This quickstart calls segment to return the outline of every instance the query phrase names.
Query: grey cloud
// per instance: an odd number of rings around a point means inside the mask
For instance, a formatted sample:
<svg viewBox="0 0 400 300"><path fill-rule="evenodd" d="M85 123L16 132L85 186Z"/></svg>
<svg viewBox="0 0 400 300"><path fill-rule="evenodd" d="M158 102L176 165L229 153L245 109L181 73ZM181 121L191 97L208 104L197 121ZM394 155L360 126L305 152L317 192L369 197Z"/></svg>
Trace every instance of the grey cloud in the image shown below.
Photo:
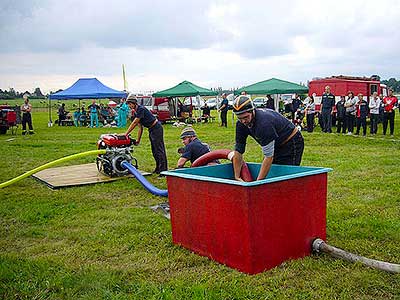
<svg viewBox="0 0 400 300"><path fill-rule="evenodd" d="M135 47L143 49L166 48L172 47L185 48L206 48L213 44L219 37L225 35L215 31L207 21L206 14L209 5L207 1L192 2L188 3L179 1L115 1L111 2L107 1L80 2L72 1L56 2L46 2L46 6L38 7L32 2L29 7L14 7L8 9L14 20L8 19L7 25L2 26L1 39L10 41L0 51L22 51L27 50L40 52L53 51L68 51L90 45L109 48L128 47ZM8 2L7 7L13 5ZM22 13L29 10L28 14Z"/></svg>

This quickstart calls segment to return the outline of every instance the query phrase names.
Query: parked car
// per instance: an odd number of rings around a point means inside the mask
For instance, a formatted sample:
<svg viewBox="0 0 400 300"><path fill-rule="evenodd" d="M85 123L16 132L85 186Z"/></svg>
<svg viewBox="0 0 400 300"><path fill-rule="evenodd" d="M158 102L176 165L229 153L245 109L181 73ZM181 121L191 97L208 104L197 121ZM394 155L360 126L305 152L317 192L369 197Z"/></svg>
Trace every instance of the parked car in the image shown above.
<svg viewBox="0 0 400 300"><path fill-rule="evenodd" d="M263 97L257 97L252 100L255 107L258 108L264 108L266 105L266 99Z"/></svg>
<svg viewBox="0 0 400 300"><path fill-rule="evenodd" d="M217 109L217 99L215 98L211 98L206 101L207 105L210 109Z"/></svg>
<svg viewBox="0 0 400 300"><path fill-rule="evenodd" d="M191 102L193 107L197 109L198 109L204 106L205 101L200 96L199 101L198 101L197 97L186 97L183 103L184 106L190 106Z"/></svg>
<svg viewBox="0 0 400 300"><path fill-rule="evenodd" d="M235 97L233 93L232 93L228 95L227 94L228 104L228 109L232 109L233 108L233 104Z"/></svg>

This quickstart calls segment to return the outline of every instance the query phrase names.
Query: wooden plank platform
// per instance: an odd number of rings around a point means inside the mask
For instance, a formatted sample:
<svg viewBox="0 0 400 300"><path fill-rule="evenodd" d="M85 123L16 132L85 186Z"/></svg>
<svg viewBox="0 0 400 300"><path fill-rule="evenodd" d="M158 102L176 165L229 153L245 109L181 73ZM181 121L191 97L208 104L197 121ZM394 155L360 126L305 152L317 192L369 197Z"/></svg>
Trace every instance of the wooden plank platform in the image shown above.
<svg viewBox="0 0 400 300"><path fill-rule="evenodd" d="M90 184L113 181L128 177L135 177L131 174L121 177L109 177L97 171L96 163L90 163L88 164L74 165L70 166L58 167L46 169L32 175L35 178L44 183L48 186L53 189ZM146 176L151 174L151 173L140 171L142 175Z"/></svg>

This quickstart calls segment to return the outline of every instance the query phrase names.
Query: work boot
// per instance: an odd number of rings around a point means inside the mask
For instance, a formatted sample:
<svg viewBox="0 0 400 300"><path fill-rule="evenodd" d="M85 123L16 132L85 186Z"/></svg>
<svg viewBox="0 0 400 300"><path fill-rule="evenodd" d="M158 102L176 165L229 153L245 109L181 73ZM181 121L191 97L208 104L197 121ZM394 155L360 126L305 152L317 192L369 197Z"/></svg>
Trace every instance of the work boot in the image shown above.
<svg viewBox="0 0 400 300"><path fill-rule="evenodd" d="M26 131L22 131L22 135L26 135Z"/></svg>
<svg viewBox="0 0 400 300"><path fill-rule="evenodd" d="M29 131L29 135L33 135L35 133L33 131Z"/></svg>

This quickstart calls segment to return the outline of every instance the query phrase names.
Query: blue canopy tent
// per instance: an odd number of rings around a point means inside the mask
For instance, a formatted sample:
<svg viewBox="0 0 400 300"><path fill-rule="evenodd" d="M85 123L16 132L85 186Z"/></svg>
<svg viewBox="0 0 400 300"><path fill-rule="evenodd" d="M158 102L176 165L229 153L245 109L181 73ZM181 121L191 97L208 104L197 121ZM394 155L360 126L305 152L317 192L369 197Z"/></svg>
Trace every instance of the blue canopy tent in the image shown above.
<svg viewBox="0 0 400 300"><path fill-rule="evenodd" d="M106 86L102 83L96 78L81 78L75 82L72 86L64 90L50 95L49 98L49 111L50 123L52 122L51 117L51 100L55 100L82 99L94 99L117 98L123 98L127 96L127 93L123 91L118 91L113 89Z"/></svg>

